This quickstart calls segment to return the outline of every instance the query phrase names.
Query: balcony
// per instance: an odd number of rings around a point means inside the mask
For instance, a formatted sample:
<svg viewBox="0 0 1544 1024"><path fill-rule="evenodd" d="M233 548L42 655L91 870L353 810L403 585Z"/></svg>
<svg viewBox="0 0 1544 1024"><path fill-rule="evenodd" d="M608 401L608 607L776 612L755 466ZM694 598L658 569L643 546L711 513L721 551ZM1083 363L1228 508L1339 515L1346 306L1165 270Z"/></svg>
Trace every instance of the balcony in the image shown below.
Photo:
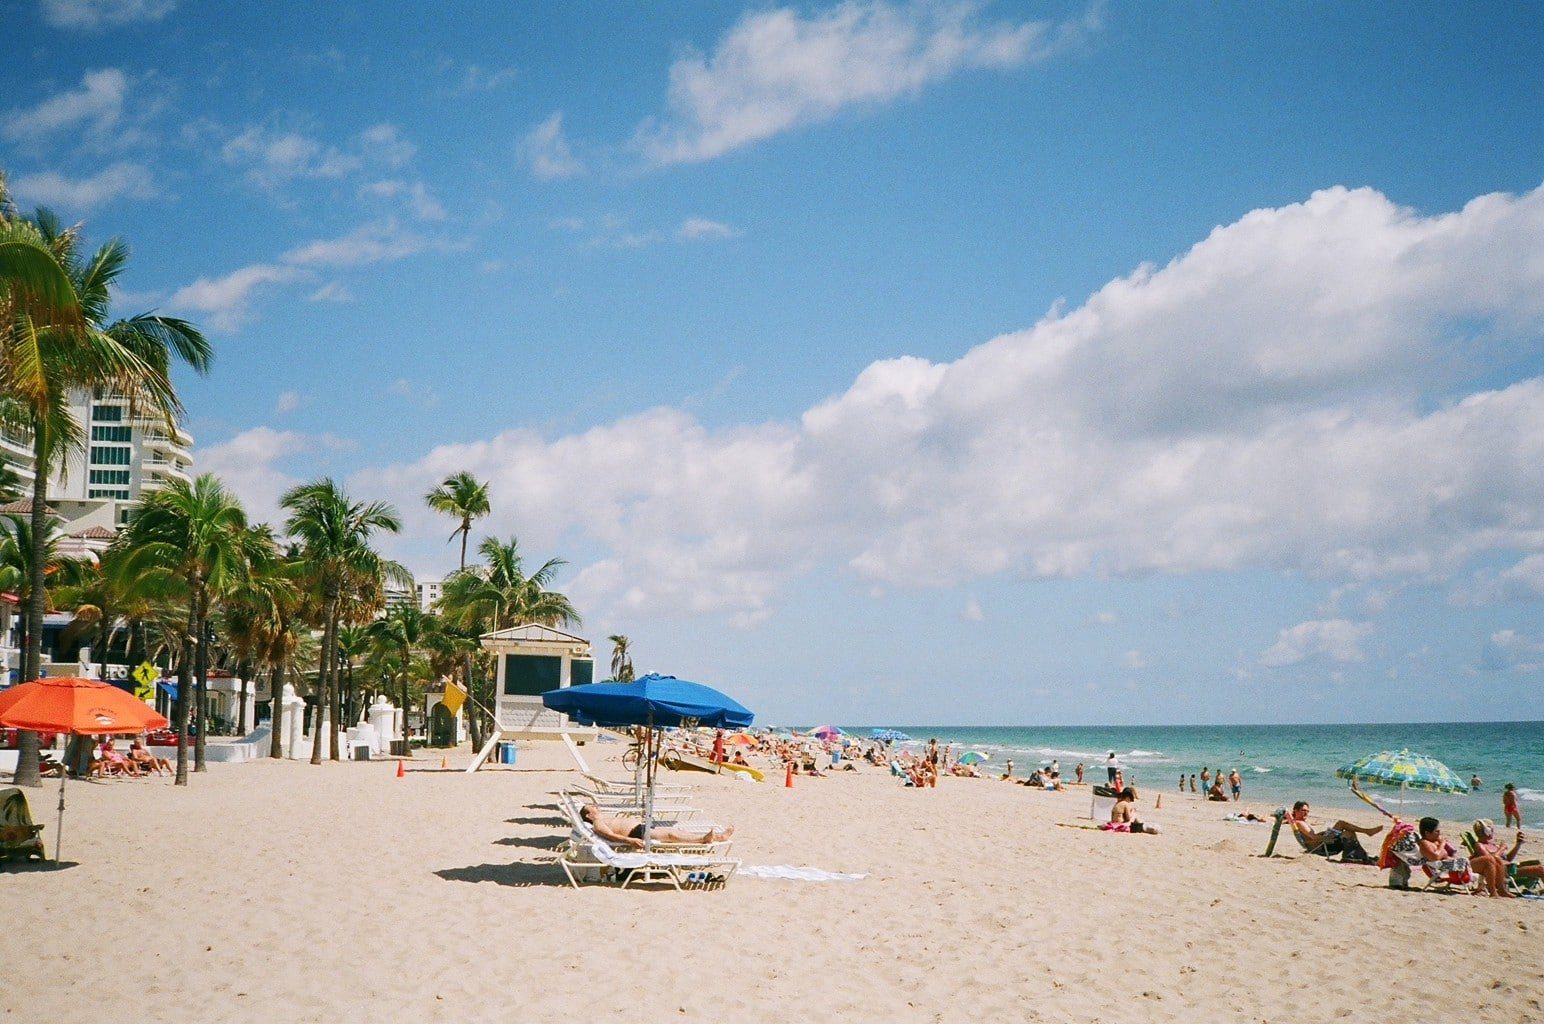
<svg viewBox="0 0 1544 1024"><path fill-rule="evenodd" d="M169 452L176 454L188 455L191 440L183 440L187 435L180 437L172 436L161 430L151 430L144 432L141 436L141 443L147 448Z"/></svg>

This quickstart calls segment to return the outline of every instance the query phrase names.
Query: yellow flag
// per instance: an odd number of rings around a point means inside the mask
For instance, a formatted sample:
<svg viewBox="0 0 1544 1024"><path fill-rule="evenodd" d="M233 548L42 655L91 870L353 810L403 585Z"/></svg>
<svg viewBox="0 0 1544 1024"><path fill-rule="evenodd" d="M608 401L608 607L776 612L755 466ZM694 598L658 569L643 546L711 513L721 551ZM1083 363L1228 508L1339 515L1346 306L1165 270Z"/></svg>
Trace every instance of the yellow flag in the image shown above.
<svg viewBox="0 0 1544 1024"><path fill-rule="evenodd" d="M457 714L466 700L467 694L456 682L447 682L442 703L452 715Z"/></svg>

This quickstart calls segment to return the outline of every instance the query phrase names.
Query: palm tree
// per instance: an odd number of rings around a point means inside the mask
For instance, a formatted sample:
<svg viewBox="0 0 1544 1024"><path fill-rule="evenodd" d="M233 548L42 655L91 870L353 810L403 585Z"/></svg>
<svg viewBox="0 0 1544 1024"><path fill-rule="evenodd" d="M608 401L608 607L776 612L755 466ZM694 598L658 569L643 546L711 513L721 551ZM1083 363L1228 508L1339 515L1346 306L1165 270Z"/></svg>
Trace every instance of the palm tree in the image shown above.
<svg viewBox="0 0 1544 1024"><path fill-rule="evenodd" d="M399 674L403 729L404 753L410 753L411 749L408 739L408 714L411 702L409 683L415 666L414 656L425 649L438 624L435 616L422 612L416 604L406 603L392 608L384 618L373 623L369 628L369 634L378 645L395 655Z"/></svg>
<svg viewBox="0 0 1544 1024"><path fill-rule="evenodd" d="M533 573L526 574L517 538L511 537L507 544L488 536L477 549L487 564L470 566L453 574L445 583L442 599L448 614L456 620L480 621L491 631L526 622L556 625L580 622L580 616L566 596L548 588L567 561L552 557Z"/></svg>
<svg viewBox="0 0 1544 1024"><path fill-rule="evenodd" d="M45 533L39 545L33 543L31 518L7 514L0 521L0 589L16 593L24 605L28 602L35 575L32 571L32 561L40 547L43 553L42 576L45 582L41 598L47 610L54 610L60 591L79 585L94 573L95 567L89 560L60 555L58 549L62 535L53 519L45 520ZM69 604L67 596L62 603Z"/></svg>
<svg viewBox="0 0 1544 1024"><path fill-rule="evenodd" d="M243 734L246 730L245 714L248 684L255 674L273 666L277 632L285 631L284 614L286 604L292 605L298 597L293 563L281 557L270 526L261 524L250 529L247 543L253 552L261 552L261 556L249 565L244 578L228 595L224 603L222 627L236 661L236 670L243 682L237 732ZM271 724L272 733L277 734L281 723L276 713ZM272 701L273 709L279 709L282 691Z"/></svg>
<svg viewBox="0 0 1544 1024"><path fill-rule="evenodd" d="M425 495L426 502L432 510L458 518L459 523L448 539L453 541L459 533L461 541L458 570L465 570L469 536L474 520L490 514L489 483L479 481L469 472L463 471L448 476L434 489ZM467 645L461 664L461 671L468 694L472 689L473 657L477 646L473 643ZM468 712L474 745L481 745L480 714L474 705ZM477 634L473 633L468 639L474 639Z"/></svg>
<svg viewBox="0 0 1544 1024"><path fill-rule="evenodd" d="M318 724L323 707L331 707L331 758L341 759L338 736L341 707L336 680L336 639L341 617L340 605L347 590L361 587L362 581L390 577L412 587L411 577L400 566L386 560L370 547L370 540L377 532L398 532L401 523L393 507L383 502L353 502L330 477L296 486L282 496L280 505L290 512L285 529L299 544L304 558L312 572L315 591L320 598L323 634L318 672ZM322 754L322 729L315 729L311 762L319 765Z"/></svg>
<svg viewBox="0 0 1544 1024"><path fill-rule="evenodd" d="M182 638L175 712L178 735L176 785L187 785L187 740L190 691L197 687L196 770L204 771L204 701L210 644L208 627L213 601L238 588L249 576L253 562L264 557L259 544L254 541L240 502L213 474L202 474L190 483L180 480L143 498L131 513L122 538L129 550L125 570L178 588L185 607L186 632Z"/></svg>
<svg viewBox="0 0 1544 1024"><path fill-rule="evenodd" d="M0 327L4 332L0 353L0 392L25 410L33 438L32 538L35 544L43 543L49 477L66 452L83 447L83 430L70 411L69 396L75 388L110 387L170 425L182 411L169 376L174 358L202 373L209 367L210 348L201 331L186 321L150 313L109 322L112 286L128 265L128 247L119 239L109 241L88 258L82 254L78 228L63 228L52 213L40 209L30 221L16 216L0 182L0 277L9 265L16 275L0 288ZM39 549L32 560L33 577L27 608L22 680L36 679L41 671L43 556ZM38 785L36 734L24 735L16 776L19 785ZM56 270L47 270L37 259L38 242L52 257ZM60 290L60 272L68 284L67 293Z"/></svg>
<svg viewBox="0 0 1544 1024"><path fill-rule="evenodd" d="M449 476L424 497L431 510L457 518L460 522L448 540L454 540L458 534L461 539L461 547L459 568L465 568L468 538L474 520L489 514L491 510L489 498L488 483L477 481L470 472L463 471Z"/></svg>
<svg viewBox="0 0 1544 1024"><path fill-rule="evenodd" d="M630 639L625 635L618 634L607 637L613 645L613 651L611 661L611 677L618 682L631 682L634 678L634 670L630 654Z"/></svg>

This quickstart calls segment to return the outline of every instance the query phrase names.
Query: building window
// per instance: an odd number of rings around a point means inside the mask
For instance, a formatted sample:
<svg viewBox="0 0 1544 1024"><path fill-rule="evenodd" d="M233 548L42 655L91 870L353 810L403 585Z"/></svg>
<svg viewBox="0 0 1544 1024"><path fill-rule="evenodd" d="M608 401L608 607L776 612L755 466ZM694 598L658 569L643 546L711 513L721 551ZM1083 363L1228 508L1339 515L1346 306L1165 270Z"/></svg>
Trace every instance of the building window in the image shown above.
<svg viewBox="0 0 1544 1024"><path fill-rule="evenodd" d="M95 407L93 411L93 420L107 422L122 422L124 411L121 405L101 405Z"/></svg>
<svg viewBox="0 0 1544 1024"><path fill-rule="evenodd" d="M91 438L94 441L107 441L127 443L131 441L132 428L128 426L92 426Z"/></svg>
<svg viewBox="0 0 1544 1024"><path fill-rule="evenodd" d="M105 499L128 500L130 495L128 490L114 490L93 488L88 490L88 497L92 499Z"/></svg>
<svg viewBox="0 0 1544 1024"><path fill-rule="evenodd" d="M114 485L127 486L130 482L130 470L90 470L89 475L89 483L96 485Z"/></svg>
<svg viewBox="0 0 1544 1024"><path fill-rule="evenodd" d="M92 446L90 454L90 464L95 465L130 465L131 449L124 447L106 447Z"/></svg>

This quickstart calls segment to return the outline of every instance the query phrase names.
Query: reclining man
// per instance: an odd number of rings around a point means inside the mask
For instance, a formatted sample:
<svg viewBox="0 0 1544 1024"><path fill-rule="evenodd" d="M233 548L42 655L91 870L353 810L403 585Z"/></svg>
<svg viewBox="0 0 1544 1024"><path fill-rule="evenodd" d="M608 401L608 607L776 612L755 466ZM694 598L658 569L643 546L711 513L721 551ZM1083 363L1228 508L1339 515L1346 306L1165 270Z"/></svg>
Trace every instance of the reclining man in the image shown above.
<svg viewBox="0 0 1544 1024"><path fill-rule="evenodd" d="M604 814L595 803L585 803L580 809L580 815L603 840L621 847L645 849L645 826L642 818L636 815L619 813ZM707 845L728 840L736 829L731 825L724 829L710 829L705 831L691 831L677 827L656 826L646 832L648 840L664 844L685 845Z"/></svg>
<svg viewBox="0 0 1544 1024"><path fill-rule="evenodd" d="M1306 822L1310 808L1308 802L1300 800L1295 803L1287 821L1299 838L1307 853L1327 857L1340 853L1342 861L1354 863L1370 863L1374 860L1361 844L1358 835L1373 836L1382 831L1382 826L1371 828L1360 827L1343 820L1338 820L1330 827L1321 832L1316 831Z"/></svg>

